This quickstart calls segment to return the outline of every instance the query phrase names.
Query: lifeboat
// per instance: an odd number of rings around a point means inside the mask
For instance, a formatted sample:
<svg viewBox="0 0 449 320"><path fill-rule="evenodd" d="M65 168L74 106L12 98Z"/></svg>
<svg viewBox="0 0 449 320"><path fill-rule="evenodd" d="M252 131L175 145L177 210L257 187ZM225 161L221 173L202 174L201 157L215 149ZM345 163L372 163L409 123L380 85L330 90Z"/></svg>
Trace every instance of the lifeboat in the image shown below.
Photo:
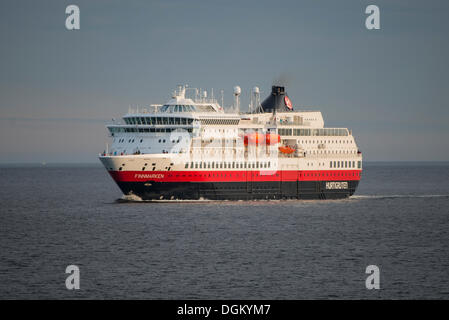
<svg viewBox="0 0 449 320"><path fill-rule="evenodd" d="M266 144L269 145L274 145L280 142L280 135L272 133L267 133L265 136Z"/></svg>
<svg viewBox="0 0 449 320"><path fill-rule="evenodd" d="M260 133L248 133L250 134L245 134L244 139L244 144L245 146L250 145L256 145L261 144L264 139L264 135Z"/></svg>
<svg viewBox="0 0 449 320"><path fill-rule="evenodd" d="M294 152L296 150L288 146L280 146L279 149L280 152L286 154L290 154Z"/></svg>
<svg viewBox="0 0 449 320"><path fill-rule="evenodd" d="M269 133L265 134L259 133L249 133L244 135L244 144L245 146L250 145L257 145L261 144L265 142L268 145L272 145L276 144L280 142L280 136L277 134Z"/></svg>

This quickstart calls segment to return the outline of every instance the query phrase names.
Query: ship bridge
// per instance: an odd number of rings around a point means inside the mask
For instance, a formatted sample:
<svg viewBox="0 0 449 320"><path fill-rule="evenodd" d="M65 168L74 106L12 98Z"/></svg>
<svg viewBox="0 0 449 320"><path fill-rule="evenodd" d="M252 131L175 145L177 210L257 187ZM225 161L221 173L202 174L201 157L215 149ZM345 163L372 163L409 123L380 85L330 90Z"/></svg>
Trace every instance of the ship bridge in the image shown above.
<svg viewBox="0 0 449 320"><path fill-rule="evenodd" d="M178 86L178 90L174 91L171 99L165 104L160 107L157 111L167 113L186 112L219 113L224 113L223 109L214 98L208 98L205 90L200 96L199 93L199 89L193 88L188 88L185 86ZM195 90L195 99L186 98L186 90L188 89Z"/></svg>

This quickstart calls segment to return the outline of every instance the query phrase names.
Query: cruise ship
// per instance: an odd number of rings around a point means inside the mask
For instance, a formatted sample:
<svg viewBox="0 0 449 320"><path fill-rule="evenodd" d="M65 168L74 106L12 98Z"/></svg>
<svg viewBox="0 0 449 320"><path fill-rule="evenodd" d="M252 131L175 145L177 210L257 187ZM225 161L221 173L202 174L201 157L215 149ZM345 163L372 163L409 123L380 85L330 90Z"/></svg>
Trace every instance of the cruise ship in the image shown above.
<svg viewBox="0 0 449 320"><path fill-rule="evenodd" d="M233 92L233 105L223 110L223 90L221 103L206 91L185 86L178 86L168 103L130 110L120 121L114 121L107 125L110 140L105 151L100 154L99 159L123 193L144 200L223 200L340 199L349 197L354 194L361 178L362 170L362 154L359 150L352 132L346 128L326 128L320 111L296 111L283 86L273 86L267 98L260 103L260 90L255 86L250 93L250 103L247 112L240 112L241 87L235 86Z"/></svg>

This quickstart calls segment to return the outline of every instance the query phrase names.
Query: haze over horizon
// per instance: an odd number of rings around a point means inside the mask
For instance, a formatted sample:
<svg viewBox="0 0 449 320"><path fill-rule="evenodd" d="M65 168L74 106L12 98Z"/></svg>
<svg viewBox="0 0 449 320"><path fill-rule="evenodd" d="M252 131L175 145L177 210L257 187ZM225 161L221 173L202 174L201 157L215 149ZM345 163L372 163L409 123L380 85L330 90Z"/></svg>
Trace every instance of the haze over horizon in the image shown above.
<svg viewBox="0 0 449 320"><path fill-rule="evenodd" d="M242 86L242 109L248 105L248 94L253 86L260 86L262 100L269 94L272 84L283 84L296 109L315 108L321 110L327 127L346 127L352 130L365 161L449 161L449 80L448 1L329 1L240 1L236 3L213 1L120 1L116 0L30 1L7 1L0 2L0 163L56 163L97 162L97 154L104 150L108 139L105 124L113 118L117 119L127 112L129 106L143 106L167 101L176 85L183 83L192 87L213 88L217 97L224 90L226 108L232 103L232 86ZM65 8L70 4L78 4L81 14L81 30L69 31L65 29ZM365 9L370 3L380 7L381 30L365 29Z"/></svg>

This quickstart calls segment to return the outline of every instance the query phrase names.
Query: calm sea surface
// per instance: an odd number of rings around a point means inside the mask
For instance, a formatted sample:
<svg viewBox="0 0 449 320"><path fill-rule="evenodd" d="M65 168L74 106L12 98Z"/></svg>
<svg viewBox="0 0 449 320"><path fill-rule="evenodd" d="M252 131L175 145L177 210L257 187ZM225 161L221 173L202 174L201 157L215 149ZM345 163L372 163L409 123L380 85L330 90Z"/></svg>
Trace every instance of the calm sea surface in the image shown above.
<svg viewBox="0 0 449 320"><path fill-rule="evenodd" d="M365 165L363 178L356 195L347 200L323 201L198 202L154 203L117 201L123 196L103 167L87 166L74 167L62 166L0 168L0 298L102 298L229 299L374 298L449 298L449 164L372 164ZM72 264L80 266L81 290L69 292L65 287L65 267ZM371 263L380 267L380 290L366 290L365 285L365 267Z"/></svg>

